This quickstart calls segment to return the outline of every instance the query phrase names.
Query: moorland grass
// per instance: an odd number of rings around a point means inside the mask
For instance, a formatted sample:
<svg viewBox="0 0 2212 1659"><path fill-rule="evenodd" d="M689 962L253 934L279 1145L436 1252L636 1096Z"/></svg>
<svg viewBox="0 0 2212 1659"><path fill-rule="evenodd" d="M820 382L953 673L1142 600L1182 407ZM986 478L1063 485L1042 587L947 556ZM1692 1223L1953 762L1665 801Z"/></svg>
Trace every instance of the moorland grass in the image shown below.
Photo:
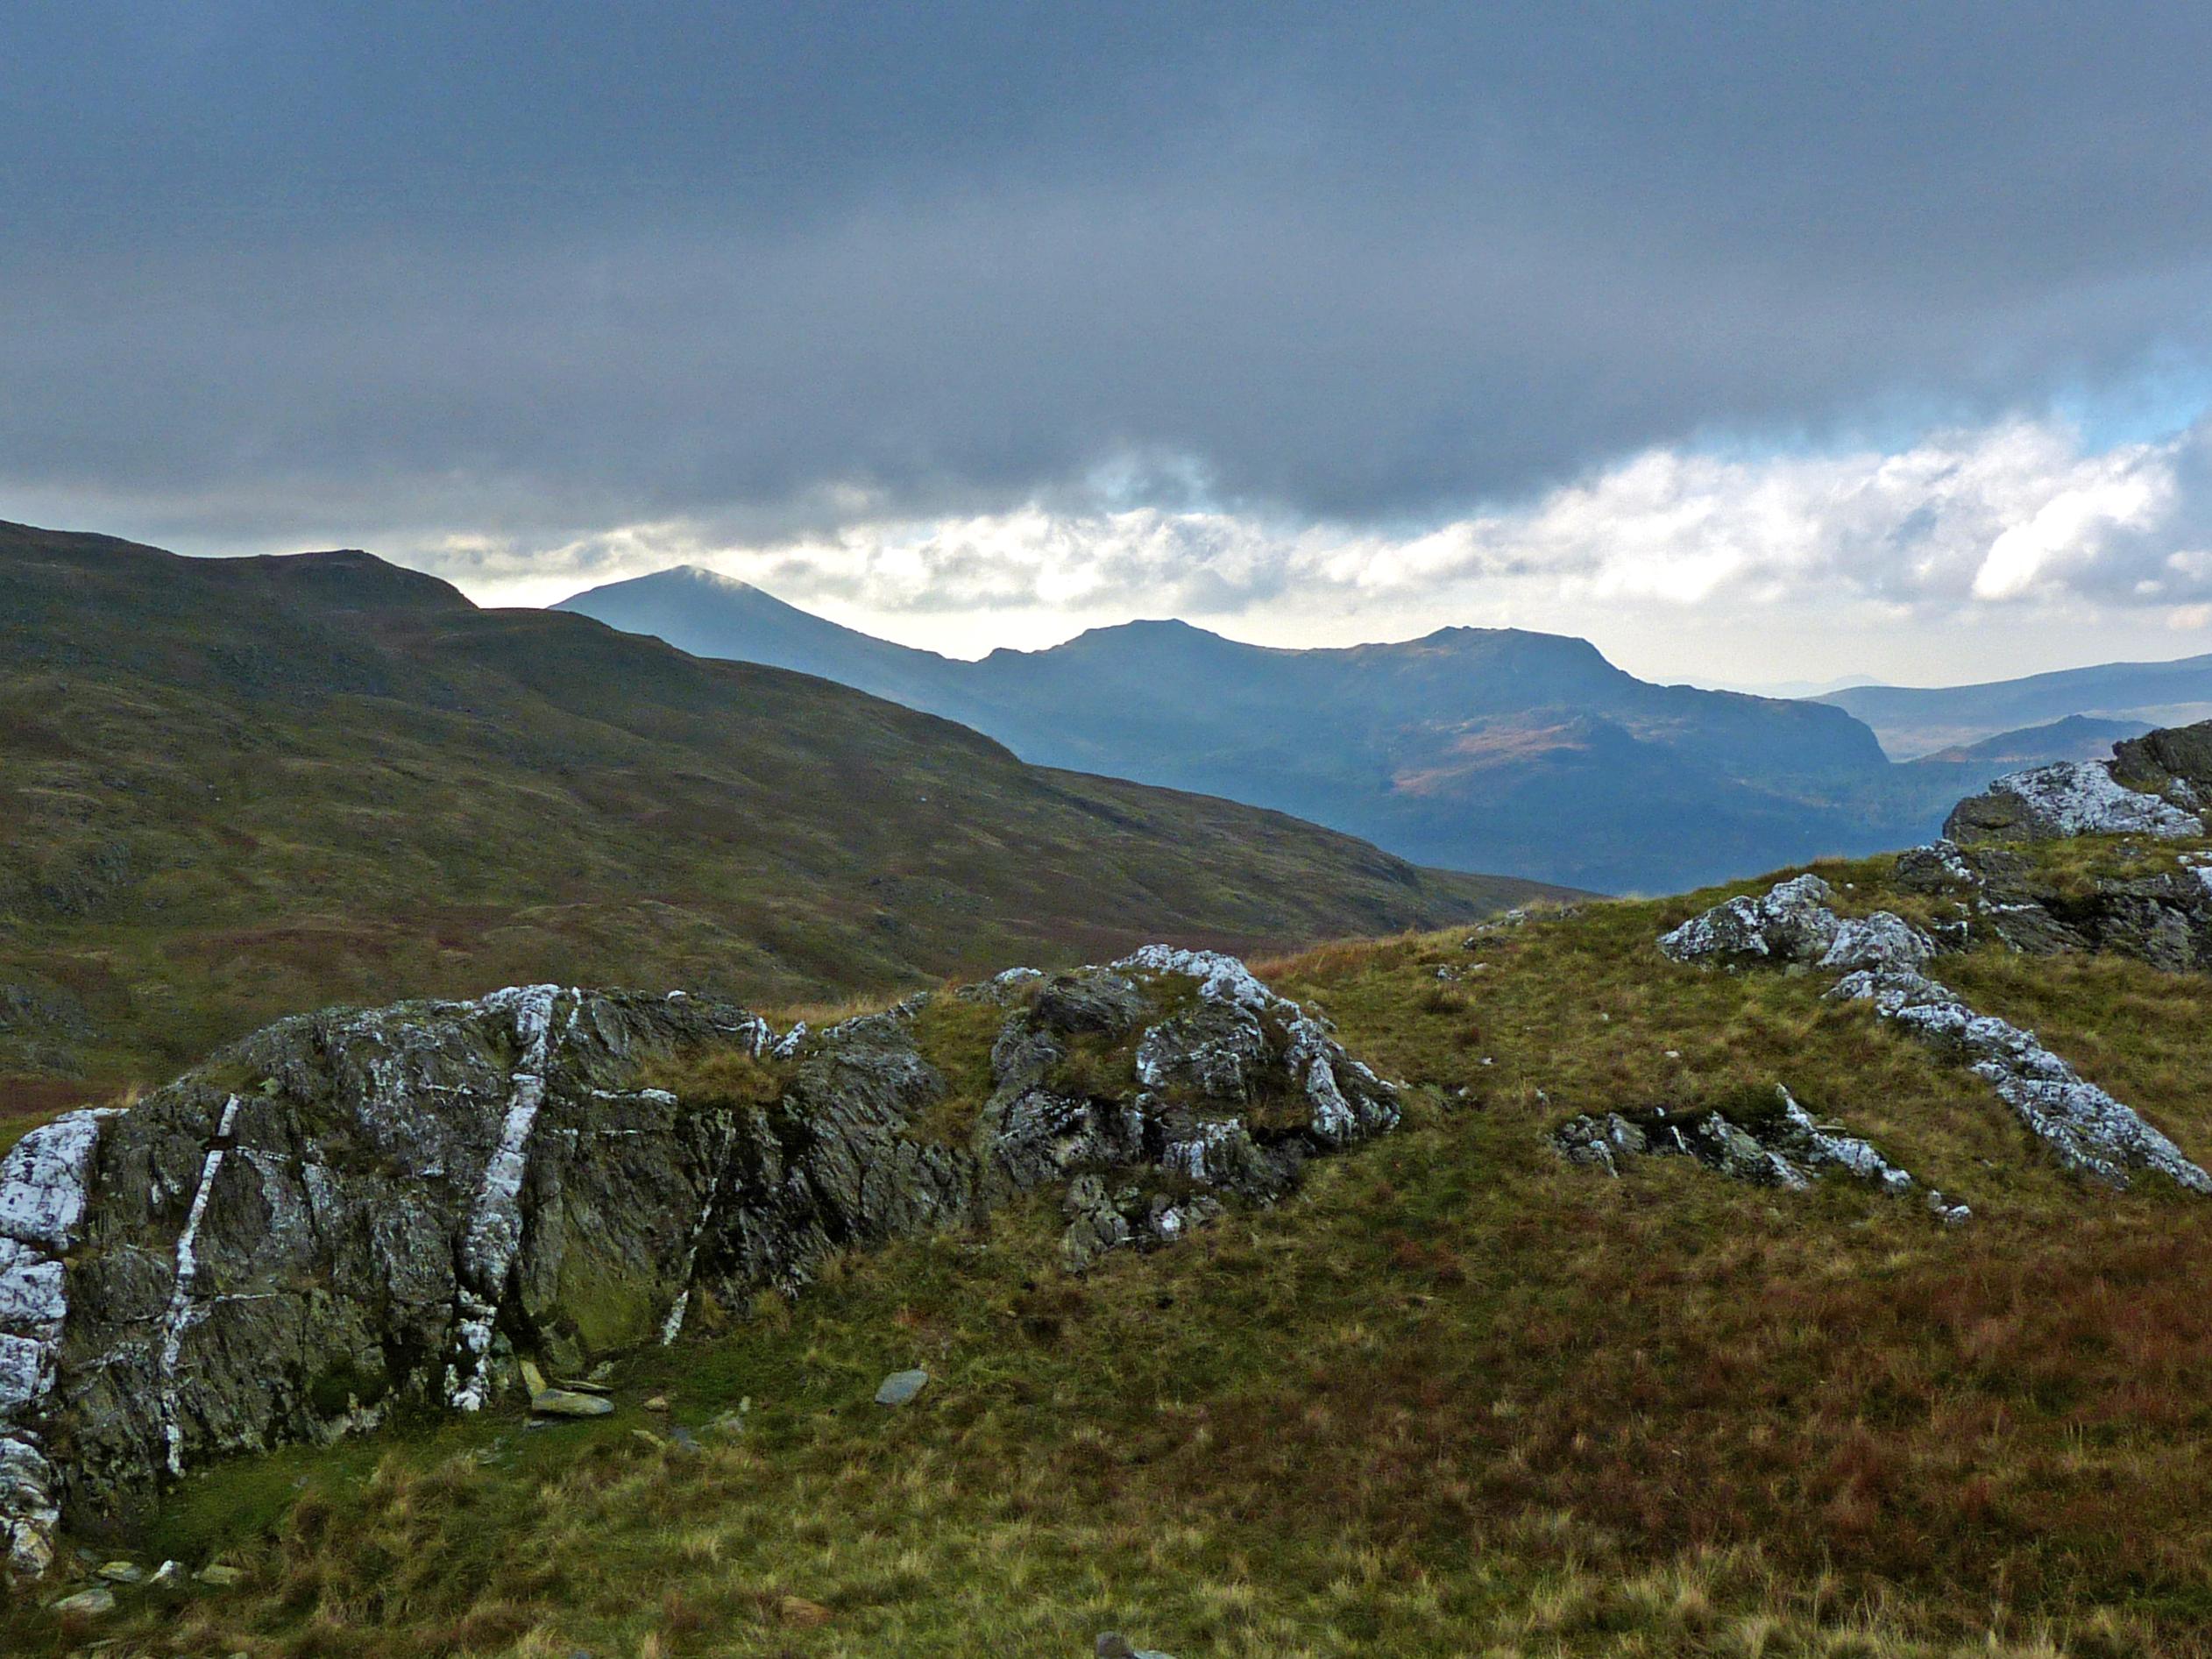
<svg viewBox="0 0 2212 1659"><path fill-rule="evenodd" d="M244 1586L137 1600L96 1631L19 1609L0 1622L9 1652L67 1653L95 1635L144 1654L815 1655L1081 1654L1104 1627L1179 1655L2148 1655L2212 1653L2212 1207L2152 1181L2113 1194L2060 1173L1985 1088L1804 975L1715 973L1668 963L1651 941L1718 892L1482 929L1336 946L1260 965L1277 987L1322 1008L1349 1047L1414 1084L1398 1133L1310 1168L1301 1190L1269 1211L1238 1210L1172 1249L1061 1273L1054 1205L1039 1196L979 1227L841 1259L803 1297L705 1315L720 1329L630 1363L607 1421L530 1430L513 1417L409 1428L338 1447L236 1462L187 1481L152 1523L147 1550L245 1566ZM2212 1154L2212 1110L2191 1067L2206 1037L2206 981L2111 959L2033 961L1980 950L1944 961L1946 980L2046 1039L2202 1158ZM1565 1116L1621 1104L1712 1102L1777 1082L1976 1211L1967 1228L1939 1226L1919 1205L1833 1179L1794 1196L1727 1182L1684 1159L1655 1159L1618 1180L1561 1162L1547 1135ZM933 1379L914 1406L888 1412L869 1399L884 1372L918 1364ZM1886 900L1883 862L1824 867L1854 905ZM972 1064L973 1039L942 1032L945 1066ZM696 1454L666 1443L671 1421L701 1433ZM741 1436L705 1427L749 1399Z"/></svg>

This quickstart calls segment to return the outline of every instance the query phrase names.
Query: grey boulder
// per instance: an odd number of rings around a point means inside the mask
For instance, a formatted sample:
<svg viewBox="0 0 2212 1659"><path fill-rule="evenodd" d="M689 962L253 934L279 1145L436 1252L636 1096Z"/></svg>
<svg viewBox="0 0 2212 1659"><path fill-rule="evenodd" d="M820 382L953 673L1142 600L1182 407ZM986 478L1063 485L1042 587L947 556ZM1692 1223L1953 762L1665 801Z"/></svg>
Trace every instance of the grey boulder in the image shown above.
<svg viewBox="0 0 2212 1659"><path fill-rule="evenodd" d="M1981 794L1959 802L1945 823L1943 836L1954 842L2045 840L2095 833L2147 835L2158 839L2184 839L2203 835L2205 825L2195 813L2158 795L2130 788L2115 776L2110 762L2060 762L2002 776Z"/></svg>

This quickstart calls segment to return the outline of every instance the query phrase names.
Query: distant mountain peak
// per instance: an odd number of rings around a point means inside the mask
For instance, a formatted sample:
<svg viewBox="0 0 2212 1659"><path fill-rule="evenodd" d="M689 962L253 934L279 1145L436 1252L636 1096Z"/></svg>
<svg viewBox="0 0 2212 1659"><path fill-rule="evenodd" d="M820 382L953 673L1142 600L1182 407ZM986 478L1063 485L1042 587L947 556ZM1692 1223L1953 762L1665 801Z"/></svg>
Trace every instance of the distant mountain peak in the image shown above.
<svg viewBox="0 0 2212 1659"><path fill-rule="evenodd" d="M758 594L767 598L774 597L749 582L700 564L684 562L631 580L636 583L666 585L691 585L709 587L721 592ZM604 585L609 587L627 586L627 581ZM603 591L596 587L589 592Z"/></svg>
<svg viewBox="0 0 2212 1659"><path fill-rule="evenodd" d="M672 567L672 573L727 591L763 592L754 585L743 579L705 566L687 563Z"/></svg>

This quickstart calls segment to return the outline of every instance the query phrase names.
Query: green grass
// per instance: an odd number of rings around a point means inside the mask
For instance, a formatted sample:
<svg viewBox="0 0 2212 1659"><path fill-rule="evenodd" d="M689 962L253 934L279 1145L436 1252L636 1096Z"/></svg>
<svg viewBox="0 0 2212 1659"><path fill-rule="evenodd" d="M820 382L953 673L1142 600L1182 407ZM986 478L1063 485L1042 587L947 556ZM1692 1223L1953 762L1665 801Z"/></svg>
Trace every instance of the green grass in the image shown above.
<svg viewBox="0 0 2212 1659"><path fill-rule="evenodd" d="M994 1088L990 1049L1007 1017L1007 1008L989 1001L962 1001L946 989L930 996L913 1021L916 1047L945 1079L947 1093L917 1120L912 1131L926 1139L965 1146L973 1138L983 1108Z"/></svg>
<svg viewBox="0 0 2212 1659"><path fill-rule="evenodd" d="M150 1550L247 1564L245 1586L129 1607L97 1633L142 1654L791 1655L1080 1654L1103 1627L1181 1655L2191 1654L2212 1650L2212 1208L2149 1181L2122 1195L2079 1185L2051 1166L1984 1087L1853 1006L1823 1003L1821 975L1706 972L1666 962L1652 940L1712 893L1501 927L1333 946L1261 965L1279 988L1323 1006L1352 1050L1415 1083L1400 1132L1311 1168L1302 1190L1270 1211L1238 1211L1173 1248L1069 1277L1056 1266L1057 1210L1042 1196L983 1227L845 1259L804 1298L731 1310L726 1335L642 1355L620 1376L615 1418L533 1431L506 1419L396 1430L363 1443L235 1463L192 1480L151 1524ZM2205 981L2105 959L2037 961L1984 951L1944 961L1946 981L2045 1038L2203 1159L2212 1153ZM1684 1159L1653 1159L1618 1181L1557 1159L1546 1137L1565 1116L1625 1105L1726 1102L1777 1082L1976 1210L1964 1230L1847 1180L1790 1196L1727 1182ZM7 1651L57 1655L86 1640L23 1611L0 1624ZM950 1009L929 1037L939 1068L975 1081L976 1045ZM919 1364L934 1379L912 1407L869 1403L883 1372ZM1825 867L1855 904L1882 902L1884 864ZM703 1429L699 1456L658 1445L671 1419ZM748 1430L720 1440L702 1427L748 1398Z"/></svg>

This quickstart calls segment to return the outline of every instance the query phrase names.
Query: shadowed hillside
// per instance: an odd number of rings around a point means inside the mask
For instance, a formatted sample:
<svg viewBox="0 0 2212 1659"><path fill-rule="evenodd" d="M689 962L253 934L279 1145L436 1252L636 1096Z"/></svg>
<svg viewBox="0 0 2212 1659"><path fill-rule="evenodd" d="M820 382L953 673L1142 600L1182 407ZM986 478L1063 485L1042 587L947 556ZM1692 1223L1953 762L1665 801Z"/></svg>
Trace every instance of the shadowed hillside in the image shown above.
<svg viewBox="0 0 2212 1659"><path fill-rule="evenodd" d="M689 984L759 1001L830 996L1014 961L1101 957L1157 936L1242 948L1468 918L1538 890L1526 883L1423 871L1340 834L1230 803L1029 767L975 732L820 681L776 670L703 661L576 615L477 609L447 585L355 552L232 560L187 559L110 539L0 528L0 805L10 828L0 858L0 1067L25 1107L53 1105L72 1085L145 1075L287 1010L533 980Z"/></svg>

